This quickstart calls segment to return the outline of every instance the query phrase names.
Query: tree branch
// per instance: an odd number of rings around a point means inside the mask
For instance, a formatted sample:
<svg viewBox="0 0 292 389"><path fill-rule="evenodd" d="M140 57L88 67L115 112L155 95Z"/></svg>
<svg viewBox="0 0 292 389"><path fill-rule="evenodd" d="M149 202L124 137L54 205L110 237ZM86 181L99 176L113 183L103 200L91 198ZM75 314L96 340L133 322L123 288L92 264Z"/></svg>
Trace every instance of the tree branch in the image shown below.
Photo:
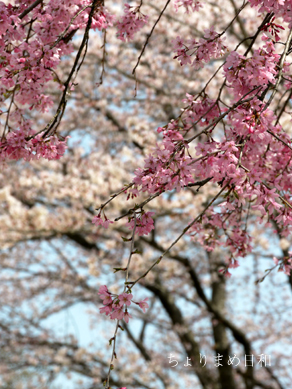
<svg viewBox="0 0 292 389"><path fill-rule="evenodd" d="M43 0L37 0L33 3L17 17L19 17L19 19L23 19L26 15L40 4Z"/></svg>

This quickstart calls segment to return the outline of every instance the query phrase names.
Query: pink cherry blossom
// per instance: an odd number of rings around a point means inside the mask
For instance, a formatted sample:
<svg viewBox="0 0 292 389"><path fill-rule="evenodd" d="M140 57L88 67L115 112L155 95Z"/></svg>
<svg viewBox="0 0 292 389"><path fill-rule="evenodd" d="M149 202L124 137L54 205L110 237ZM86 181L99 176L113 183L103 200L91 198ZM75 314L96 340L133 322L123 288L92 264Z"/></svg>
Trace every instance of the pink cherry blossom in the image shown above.
<svg viewBox="0 0 292 389"><path fill-rule="evenodd" d="M128 313L127 309L124 314L123 319L124 319L126 323L128 323L130 318L132 318L132 316Z"/></svg>
<svg viewBox="0 0 292 389"><path fill-rule="evenodd" d="M113 221L111 221L105 217L105 219L104 220L101 216L101 214L94 216L93 221L92 219L92 223L96 225L97 226L101 225L102 226L105 228L108 228L110 224L113 224Z"/></svg>
<svg viewBox="0 0 292 389"><path fill-rule="evenodd" d="M154 222L152 218L152 215L154 215L154 212L146 212L136 218L136 221L133 216L127 224L126 224L129 228L129 229L133 230L136 222L136 233L140 236L144 235L148 235L154 227Z"/></svg>
<svg viewBox="0 0 292 389"><path fill-rule="evenodd" d="M145 313L147 308L149 308L149 307L148 303L145 302L149 299L146 297L146 298L138 303L139 306L143 311Z"/></svg>
<svg viewBox="0 0 292 389"><path fill-rule="evenodd" d="M173 49L176 51L175 60L176 58L180 61L181 65L190 64L197 69L202 67L209 62L213 58L218 58L224 55L224 53L227 47L223 43L224 39L221 38L219 34L215 32L213 28L206 30L204 37L198 40L194 39L184 40L179 36L174 40L172 41L173 45Z"/></svg>
<svg viewBox="0 0 292 389"><path fill-rule="evenodd" d="M110 314L110 318L113 320L115 319L119 320L122 320L125 314L122 308L117 308Z"/></svg>
<svg viewBox="0 0 292 389"><path fill-rule="evenodd" d="M200 1L194 0L175 0L174 5L174 7L177 13L180 7L184 7L185 9L185 11L188 15L192 10L192 12L199 11L199 9L203 7L203 6ZM191 8L191 11L190 10Z"/></svg>
<svg viewBox="0 0 292 389"><path fill-rule="evenodd" d="M133 39L135 33L139 31L148 21L148 16L141 13L140 10L140 6L136 7L132 7L128 4L125 4L124 9L124 14L122 18L116 25L118 30L117 37L124 41L129 41Z"/></svg>
<svg viewBox="0 0 292 389"><path fill-rule="evenodd" d="M123 293L118 296L118 297L120 301L120 305L122 307L125 303L125 305L130 306L131 304L131 299L133 298L133 294Z"/></svg>

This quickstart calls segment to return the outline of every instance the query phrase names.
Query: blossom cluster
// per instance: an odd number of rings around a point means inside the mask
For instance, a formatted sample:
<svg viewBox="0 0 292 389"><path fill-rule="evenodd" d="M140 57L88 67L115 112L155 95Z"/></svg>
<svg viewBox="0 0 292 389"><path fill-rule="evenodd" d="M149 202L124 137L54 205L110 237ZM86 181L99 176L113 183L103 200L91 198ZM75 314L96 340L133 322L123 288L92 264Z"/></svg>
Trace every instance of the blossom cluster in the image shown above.
<svg viewBox="0 0 292 389"><path fill-rule="evenodd" d="M280 0L249 0L250 3L252 7L258 7L260 13L265 13L265 12L269 13L273 13L276 17L281 17L285 22L289 23L289 28L291 28L292 22L292 12L291 3L290 1Z"/></svg>
<svg viewBox="0 0 292 389"><path fill-rule="evenodd" d="M176 12L178 12L178 10L181 6L182 7L184 8L186 13L189 14L191 12L200 11L198 10L204 6L199 1L195 0L175 0L174 3L174 7Z"/></svg>
<svg viewBox="0 0 292 389"><path fill-rule="evenodd" d="M209 98L207 94L204 94L202 97L195 99L195 96L187 93L186 96L187 98L182 100L183 103L188 104L188 108L184 109L183 116L183 120L185 124L185 128L189 127L191 128L194 124L198 124L200 126L204 126L208 125L216 119L220 114L217 102L214 100Z"/></svg>
<svg viewBox="0 0 292 389"><path fill-rule="evenodd" d="M183 111L181 118L183 128L175 120L157 131L163 133L163 140L145 160L144 168L137 169L135 173L134 185L131 190L134 196L143 191L150 194L175 189L180 190L187 185L194 182L195 175L201 179L210 178L221 185L228 184L230 196L216 208L209 208L200 221L194 224L189 233L208 250L212 250L217 246L225 246L231 251L233 259L226 265L225 274L228 275L228 269L238 265L233 258L247 255L252 249L252 239L247 230L244 221L249 209L254 210L260 223L268 216L270 220L274 220L280 228L282 236L287 236L291 230L292 215L291 196L291 153L289 136L283 132L279 123L275 125L276 118L272 110L266 108L261 96L254 88L259 86L262 93L264 87L275 83L279 56L275 51L273 43L264 34L263 39L264 45L248 58L233 52L229 55L224 66L224 72L235 101L242 99L247 94L251 94L249 101L237 105L236 109L227 110L205 94L198 97L187 94L187 98L182 101L188 105ZM218 122L217 118L226 111L225 137L216 142L211 136L204 142L199 142L196 146L197 155L193 158L187 151L189 145L181 134L184 129L187 133L196 123L203 127ZM284 198L279 194L282 189L286 191ZM284 72L288 72L288 65L284 63ZM212 129L207 133L211 134Z"/></svg>
<svg viewBox="0 0 292 389"><path fill-rule="evenodd" d="M285 274L290 275L292 270L292 253L290 250L289 253L289 257L281 260L277 259L279 258L273 257L273 260L276 265L279 265L279 271L283 271Z"/></svg>
<svg viewBox="0 0 292 389"><path fill-rule="evenodd" d="M228 56L223 68L229 86L232 90L235 97L240 97L244 95L254 88L257 87L264 87L269 84L276 84L275 76L277 73L277 65L280 55L275 52L275 48L273 43L265 34L262 38L265 42L264 46L256 50L255 51L252 57L248 58L234 51Z"/></svg>
<svg viewBox="0 0 292 389"><path fill-rule="evenodd" d="M122 18L116 25L118 31L117 36L120 40L125 41L129 41L133 39L135 33L142 29L148 21L149 17L145 15L140 12L140 6L136 7L132 7L128 4L125 4L124 9L124 14Z"/></svg>
<svg viewBox="0 0 292 389"><path fill-rule="evenodd" d="M251 250L250 237L243 225L242 216L250 208L261 222L267 217L277 223L283 237L290 233L292 220L291 203L291 152L289 136L284 133L273 112L265 106L264 99L271 86L275 85L279 76L280 55L276 52L273 40L262 34L261 45L247 57L233 50L227 57L223 67L223 74L230 97L229 105L208 96L205 90L196 97L189 93L183 101L187 106L178 119L172 121L163 128L157 128L163 139L145 159L143 168L136 169L132 187L126 191L129 197L134 197L141 193L152 195L171 190L179 191L199 179L209 179L221 186L228 184L228 197L220 206L209 209L200 222L194 224L190 233L197 236L198 240L210 250L217 245L223 245L229 248L234 256L244 256ZM55 71L62 57L74 50L67 37L87 25L92 2L88 0L74 0L60 4L55 0L37 6L29 13L21 16L28 4L16 0L15 8L0 2L1 25L0 30L0 79L1 101L5 107L9 101L7 112L0 113L8 116L0 145L0 161L23 158L27 160L42 158L58 159L65 153L66 141L52 132L47 137L33 130L31 123L25 115L25 107L46 113L54 104L45 89L49 82L56 81L61 90L65 87L55 77ZM212 29L206 30L203 38L185 40L178 36L173 42L176 57L182 65L189 64L197 68L203 67L213 59L219 58L227 52L223 36ZM124 41L129 40L148 22L148 17L140 12L141 5L133 7L126 3L124 17L117 23L118 37ZM250 0L251 6L259 6L259 12L273 12L275 17L281 17L290 24L292 17L288 2ZM146 235L154 229L153 212L142 212L129 219L127 225L139 235ZM92 28L102 30L114 24L114 17L102 6L98 6L93 17ZM189 150L189 142L183 137L197 126L203 128L207 139L196 144L197 155L193 157ZM198 1L180 0L175 3L175 8L184 7L186 12L199 10L201 5ZM224 135L219 140L212 137L213 130L224 115ZM112 222L100 213L93 218L93 223L107 228ZM279 32L279 27L272 18L262 29L275 34ZM289 82L289 66L285 61L281 71ZM29 23L33 23L34 34L30 35ZM243 101L246 95L249 99L248 103Z"/></svg>
<svg viewBox="0 0 292 389"><path fill-rule="evenodd" d="M18 15L25 7L20 4L16 7L9 7L0 2L0 10L2 21L1 26L6 28L1 29L0 46L1 68L0 72L1 80L1 87L6 89L6 94L15 87L14 98L16 102L30 105L30 109L35 108L44 112L50 107L51 101L43 92L45 85L56 77L53 71L59 63L62 55L68 55L73 49L72 45L67 43L63 40L58 39L65 29L71 23L66 33L67 35L76 30L85 27L88 19L89 11L86 7L72 23L73 18L86 6L92 3L88 0L74 0L69 3L56 4L56 0L50 0L44 8L39 6L21 20L15 13L17 9ZM104 7L99 7L93 19L92 28L105 28L113 23L113 17ZM26 24L31 18L36 19L34 23L34 35L28 39ZM12 46L12 50L7 49L8 45Z"/></svg>
<svg viewBox="0 0 292 389"><path fill-rule="evenodd" d="M139 168L135 171L134 186L130 191L135 193L140 192L154 193L175 189L178 191L182 188L190 183L194 182L193 173L194 167L190 164L191 160L191 157L185 153L188 146L184 141L183 137L179 131L177 122L175 121L169 123L165 129L159 127L157 131L163 134L163 140L153 151L145 160L144 169Z"/></svg>
<svg viewBox="0 0 292 389"><path fill-rule="evenodd" d="M53 100L46 92L46 88L49 82L56 82L61 90L64 88L61 81L56 79L56 69L60 62L62 56L70 54L74 49L68 38L79 29L86 27L91 4L91 0L72 0L68 2L59 2L55 0L51 0L44 4L40 4L32 9L30 13L24 14L30 2L16 1L14 6L0 2L1 25L0 30L0 89L1 95L0 100L4 108L0 113L6 115L4 131L1 138L1 159L16 159L23 158L27 159L40 158L56 159L64 153L64 143L59 141L57 137L53 135L51 140L36 137L27 118L25 109L47 112L53 105ZM92 28L101 30L113 24L114 17L103 7L98 7L93 17Z"/></svg>
<svg viewBox="0 0 292 389"><path fill-rule="evenodd" d="M131 230L132 230L136 227L136 231L138 236L147 235L154 229L154 222L152 218L152 216L156 213L152 212L142 212L142 214L138 217L135 218L131 216L129 222L125 225Z"/></svg>
<svg viewBox="0 0 292 389"><path fill-rule="evenodd" d="M262 27L262 31L267 31L272 35L275 37L275 41L277 42L280 41L280 35L279 37L280 30L286 30L281 25L277 24L274 22L276 18L275 15L271 20L271 21L267 23Z"/></svg>
<svg viewBox="0 0 292 389"><path fill-rule="evenodd" d="M48 139L43 139L40 134L34 137L28 136L24 130L21 129L18 131L8 133L7 137L0 141L0 161L4 162L8 160L17 160L22 158L27 161L43 158L50 160L60 159L67 148L66 144L68 137L60 139L57 135L52 136Z"/></svg>
<svg viewBox="0 0 292 389"><path fill-rule="evenodd" d="M203 143L198 143L196 147L198 158L193 165L196 169L196 173L200 178L213 177L214 182L226 183L228 182L232 190L226 201L220 204L221 209L220 214L214 210L202 225L194 225L192 231L196 233L197 240L199 232L203 233L206 224L211 232L205 232L209 236L201 238L201 243L208 241L208 247L213 248L219 244L218 227L228 237L224 243L231 251L240 256L244 256L251 250L250 239L245 229L240 228L240 222L244 227L243 214L250 208L258 213L258 220L262 220L266 215L275 220L281 228L283 237L291 230L292 213L288 203L291 198L291 169L282 169L281 166L289 166L291 159L291 150L284 144L289 142L289 137L281 131L281 127L273 125L275 117L270 109L261 112L263 103L255 99L238 107L236 111L231 112L226 116L230 127L225 130L226 137L219 142L213 140ZM287 192L285 199L287 203L283 202L278 191L285 188ZM269 134L267 130L279 135L284 143L279 142ZM271 150L267 150L267 144L270 144ZM225 226L221 223L225 219ZM263 161L262 155L266 155ZM231 237L235 234L235 238Z"/></svg>
<svg viewBox="0 0 292 389"><path fill-rule="evenodd" d="M287 146L290 141L289 136L283 132L279 124L274 125L276 118L270 109L263 110L264 103L255 96L247 103L239 104L236 110L230 110L226 116L225 138L216 141L210 137L204 142L198 142L195 147L196 156L192 157L188 151L188 143L183 137L177 121L173 121L163 128L158 128L158 132L163 134L163 139L145 160L144 168L137 169L133 181L134 185L128 191L133 197L142 192L153 194L173 189L180 190L194 181L196 177L203 180L209 178L221 186L228 184L229 194L217 207L210 207L198 222L194 223L189 231L195 241L201 243L208 252L219 246L227 247L233 256L226 266L224 275L228 276L228 268L237 267L238 263L234 258L247 256L252 250L252 239L246 227L246 220L250 211L254 211L260 224L268 216L270 220L274 220L281 230L281 236L287 236L291 231L292 220L291 193L291 149ZM183 112L181 118L187 132L195 121L202 126L215 122L219 114L218 104L206 96L197 99L189 93L184 101L188 106ZM138 235L146 234L153 228L152 213L144 213L144 218L136 219L136 226ZM132 217L126 226L134 229L135 221ZM281 142L266 131L273 133L283 141ZM279 192L283 190L287 191L282 198Z"/></svg>
<svg viewBox="0 0 292 389"><path fill-rule="evenodd" d="M189 64L196 69L202 68L206 64L210 62L212 58L213 59L219 58L223 56L227 47L223 43L225 38L221 38L221 36L212 28L205 30L204 37L197 40L193 38L185 41L179 35L172 41L173 45L173 48L176 53L174 59L178 59L182 65Z"/></svg>
<svg viewBox="0 0 292 389"><path fill-rule="evenodd" d="M106 285L101 285L98 293L103 302L104 307L100 307L100 313L104 313L108 316L113 320L117 319L118 320L125 320L126 323L128 323L130 318L132 318L128 311L128 307L133 303L137 304L143 311L144 313L149 306L147 303L148 298L146 298L140 302L136 302L132 301L133 297L132 293L123 293L119 295L115 295L109 292ZM125 310L123 309L125 305Z"/></svg>
<svg viewBox="0 0 292 389"><path fill-rule="evenodd" d="M101 225L102 227L106 228L110 227L108 226L114 222L112 221L110 221L104 214L104 218L101 217L101 212L93 218L92 223L96 225L97 226Z"/></svg>

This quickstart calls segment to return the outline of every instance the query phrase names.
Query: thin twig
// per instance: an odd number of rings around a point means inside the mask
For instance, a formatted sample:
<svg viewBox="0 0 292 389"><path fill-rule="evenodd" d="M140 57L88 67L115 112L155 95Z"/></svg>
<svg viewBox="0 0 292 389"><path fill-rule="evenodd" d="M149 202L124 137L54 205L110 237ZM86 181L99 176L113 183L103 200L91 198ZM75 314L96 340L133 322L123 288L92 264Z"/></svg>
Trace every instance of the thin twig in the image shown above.
<svg viewBox="0 0 292 389"><path fill-rule="evenodd" d="M145 50L151 36L155 28L162 16L167 7L170 2L170 0L167 0L166 4L165 5L158 18L154 24L149 34L148 35L141 52L139 56L136 64L132 72L132 74L135 74L136 69L138 66L140 62L142 56Z"/></svg>
<svg viewBox="0 0 292 389"><path fill-rule="evenodd" d="M147 199L140 203L141 204L136 205L134 209L131 209L122 215L113 220L116 221L117 221L131 214L135 210L139 209L140 208L142 209L144 206L155 198L159 196L163 193L165 192L165 190L161 190L153 195L149 196ZM213 177L210 177L206 179L201 181L194 182L184 186L185 188L190 187L197 186L201 187L203 186L210 181ZM108 202L112 200L111 198Z"/></svg>
<svg viewBox="0 0 292 389"><path fill-rule="evenodd" d="M71 79L73 76L78 65L79 60L84 47L86 48L89 37L89 31L91 27L92 21L93 16L97 6L100 2L100 0L94 0L92 4L91 9L83 38L75 59L73 66L67 79L64 85L64 90L56 113L52 119L48 124L41 132L44 132L43 138L47 136L50 132L53 127L56 123L61 113L61 116L66 107L67 101L67 94L70 84ZM83 58L82 62L84 60L84 56Z"/></svg>
<svg viewBox="0 0 292 389"><path fill-rule="evenodd" d="M291 27L290 32L288 38L285 45L285 48L282 54L279 66L280 71L279 69L278 78L276 84L271 95L269 99L265 105L262 111L262 112L266 110L269 106L278 90L279 85L281 81L282 77L284 63L287 55L288 49L289 49L292 37L292 29Z"/></svg>
<svg viewBox="0 0 292 389"><path fill-rule="evenodd" d="M241 7L237 10L235 15L234 17L224 30L214 38L216 39L224 34L229 28L238 17L240 13L245 7L245 6L249 3L244 1Z"/></svg>
<svg viewBox="0 0 292 389"><path fill-rule="evenodd" d="M110 196L110 199L105 202L106 203L101 204L101 206L95 210L103 209L101 208L103 208L116 197L127 190L135 184L133 183L131 183L129 184L121 189L121 190L114 194Z"/></svg>
<svg viewBox="0 0 292 389"><path fill-rule="evenodd" d="M105 388L108 389L110 387L109 384L110 375L111 371L114 367L113 363L114 358L116 355L115 351L116 347L116 337L119 326L119 320L117 320L116 326L113 338L112 337L113 342L113 346L111 358L110 365L107 376L105 383Z"/></svg>
<svg viewBox="0 0 292 389"><path fill-rule="evenodd" d="M261 88L261 86L258 86L248 92L243 96L242 96L240 100L239 100L234 104L226 111L219 116L215 121L211 123L206 127L198 134L186 140L187 143L190 143L200 135L204 133L211 128L216 125L230 112L236 108L240 105L250 101L255 97L253 96L252 96L244 100L244 97L251 93L257 89ZM198 123L199 119L200 121L201 119L202 118L198 119L196 123Z"/></svg>
<svg viewBox="0 0 292 389"><path fill-rule="evenodd" d="M134 241L136 229L137 223L137 219L135 211L134 214L134 226L132 235L130 251L127 265L126 272L125 281L125 285L124 292L125 292L127 287L126 286L127 281L128 283L129 272L129 268L131 260L134 250Z"/></svg>
<svg viewBox="0 0 292 389"><path fill-rule="evenodd" d="M275 124L275 126L277 125L284 111L285 111L286 107L290 100L292 96L292 88L289 93L288 97L285 102L281 108L281 109L277 117Z"/></svg>
<svg viewBox="0 0 292 389"><path fill-rule="evenodd" d="M99 86L103 83L103 78L105 71L106 54L106 30L104 30L104 34L103 45L101 48L103 48L103 54L101 62L102 68L101 74L100 77L100 82L96 85Z"/></svg>
<svg viewBox="0 0 292 389"><path fill-rule="evenodd" d="M134 219L135 219L134 223L134 227L133 229L131 243L129 256L126 269L125 281L124 292L125 292L127 288L127 284L129 273L129 268L131 260L134 250L134 239L136 230L136 226L137 222L135 211L134 214ZM115 353L116 345L116 339L120 320L117 320L117 322L114 335L112 339L113 341L113 346L111 359L110 364L106 380L106 389L110 388L109 383L110 375L111 371L114 367L113 362L115 356L116 358L116 351Z"/></svg>
<svg viewBox="0 0 292 389"><path fill-rule="evenodd" d="M259 26L257 31L253 37L251 42L249 46L244 54L244 56L247 56L249 52L252 48L252 47L265 24L269 22L273 16L274 15L273 12L267 14L260 26Z"/></svg>
<svg viewBox="0 0 292 389"><path fill-rule="evenodd" d="M151 196L150 196L145 200L139 204L135 206L134 210L136 210L140 208L143 208L147 203L151 201L155 198L162 194L165 191L160 191L155 194ZM115 219L114 221L117 221L133 213L133 209L131 209L124 214Z"/></svg>
<svg viewBox="0 0 292 389"><path fill-rule="evenodd" d="M228 182L217 194L205 208L183 231L162 254L149 268L145 273L133 282L128 282L128 283L131 287L131 288L143 278L147 276L147 275L156 265L160 263L161 259L173 248L176 244L185 234L204 214L206 211L214 202L221 194L227 187L229 185L230 181L228 181Z"/></svg>
<svg viewBox="0 0 292 389"><path fill-rule="evenodd" d="M280 138L270 130L268 130L266 131L270 134L275 138L286 146L290 149L292 150L292 147L288 145L285 141Z"/></svg>

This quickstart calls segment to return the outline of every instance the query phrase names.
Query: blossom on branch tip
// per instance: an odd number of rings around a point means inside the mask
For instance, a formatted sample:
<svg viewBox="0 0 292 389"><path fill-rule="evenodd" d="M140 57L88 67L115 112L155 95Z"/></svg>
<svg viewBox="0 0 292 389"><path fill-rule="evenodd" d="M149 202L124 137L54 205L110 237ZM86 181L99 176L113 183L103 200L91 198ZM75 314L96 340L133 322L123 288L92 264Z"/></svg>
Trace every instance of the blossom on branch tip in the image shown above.
<svg viewBox="0 0 292 389"><path fill-rule="evenodd" d="M127 324L129 322L129 318L133 318L132 317L128 312L127 309L124 314L123 318Z"/></svg>
<svg viewBox="0 0 292 389"><path fill-rule="evenodd" d="M101 214L98 215L94 216L93 220L92 218L92 223L96 225L97 226L101 225L102 226L105 228L108 228L110 224L112 224L115 222L111 221L105 217L104 221L101 217Z"/></svg>
<svg viewBox="0 0 292 389"><path fill-rule="evenodd" d="M110 317L113 321L113 319L122 320L124 316L125 313L124 312L121 306L120 308L116 308L110 315Z"/></svg>
<svg viewBox="0 0 292 389"><path fill-rule="evenodd" d="M112 311L112 309L113 309L111 305L109 305L99 308L100 313L104 313L108 316Z"/></svg>
<svg viewBox="0 0 292 389"><path fill-rule="evenodd" d="M131 302L131 300L133 297L133 295L131 294L123 293L118 296L118 297L120 301L120 306L123 306L125 304L128 306L130 306Z"/></svg>
<svg viewBox="0 0 292 389"><path fill-rule="evenodd" d="M115 20L115 16L111 14L110 14L108 10L102 6L100 7L98 7L98 12L94 15L91 28L96 29L96 28L100 31L104 29L106 29L110 26L113 26L113 24Z"/></svg>
<svg viewBox="0 0 292 389"><path fill-rule="evenodd" d="M231 276L231 274L228 270L228 268L223 268L225 269L220 269L219 272L223 274L225 277L230 278Z"/></svg>
<svg viewBox="0 0 292 389"><path fill-rule="evenodd" d="M100 314L104 313L109 316L111 320L120 320L124 319L127 324L132 317L129 313L127 308L131 305L131 300L133 299L133 295L130 293L126 293L124 292L119 295L116 295L109 292L106 285L101 285L99 288L98 294L103 301L103 307L99 308ZM149 305L145 302L149 299L145 298L143 301L134 303L138 305L142 308L144 314ZM123 308L126 304L125 310L124 312Z"/></svg>
<svg viewBox="0 0 292 389"><path fill-rule="evenodd" d="M280 260L276 257L273 257L273 260L276 266L279 266L278 270L279 272L283 272L287 275L290 276L292 272L292 253L290 250L288 253L288 257L286 257Z"/></svg>
<svg viewBox="0 0 292 389"><path fill-rule="evenodd" d="M149 308L149 307L148 303L145 302L149 299L148 298L147 296L146 298L138 303L139 306L143 311L145 313L147 308Z"/></svg>

